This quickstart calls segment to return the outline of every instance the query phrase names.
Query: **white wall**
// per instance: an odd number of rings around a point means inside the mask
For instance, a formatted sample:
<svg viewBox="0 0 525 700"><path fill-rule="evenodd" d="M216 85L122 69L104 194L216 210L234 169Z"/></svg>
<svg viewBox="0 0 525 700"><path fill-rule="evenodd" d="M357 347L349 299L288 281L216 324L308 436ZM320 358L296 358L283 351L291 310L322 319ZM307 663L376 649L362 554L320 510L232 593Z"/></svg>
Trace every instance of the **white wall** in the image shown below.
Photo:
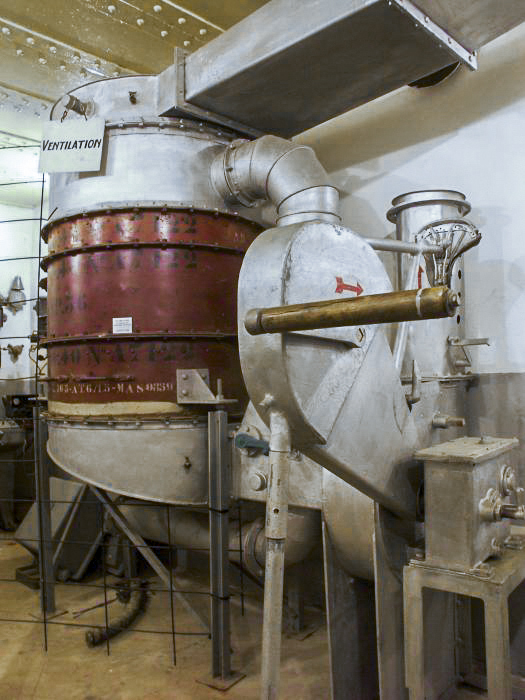
<svg viewBox="0 0 525 700"><path fill-rule="evenodd" d="M34 376L35 366L29 359L30 340L9 339L13 336L28 336L37 328L37 316L33 308L36 301L28 301L15 315L9 310L3 309L7 319L0 331L1 360L0 379L16 379ZM17 219L30 219L40 216L36 208L23 208L0 203L0 221L7 221L11 223L0 223L0 259L20 257L38 256L38 245L39 221L13 221ZM34 299L37 295L38 260L19 260L10 262L0 262L0 293L6 298L14 277L20 274L24 287L24 291L27 299ZM14 363L6 349L8 344L15 345L24 344L24 350Z"/></svg>
<svg viewBox="0 0 525 700"><path fill-rule="evenodd" d="M1 363L0 372L0 391L7 386L14 390L13 385L5 384L5 379L19 379L35 376L35 365L29 356L30 342L28 338L37 328L37 315L34 309L38 279L38 259L3 261L7 258L37 258L39 249L39 224L42 175L38 173L39 143L33 146L32 142L38 137L39 119L25 112L16 112L3 102L0 109L0 294L6 298L15 275L21 275L27 302L16 314L4 307L4 312L7 318L4 325L0 330ZM25 346L22 353L14 363L7 349L8 344ZM24 335L24 339L10 338ZM47 203L45 203L44 216L46 215Z"/></svg>
<svg viewBox="0 0 525 700"><path fill-rule="evenodd" d="M470 217L483 233L482 244L466 255L466 332L469 337L491 336L491 347L474 351L475 367L482 372L525 372L525 26L521 26L482 49L476 74L464 68L439 86L421 90L404 88L302 134L297 140L312 146L342 192L342 211L344 224L364 235L383 237L394 228L384 218L392 198L407 191L430 188L458 189L466 194L473 207Z"/></svg>

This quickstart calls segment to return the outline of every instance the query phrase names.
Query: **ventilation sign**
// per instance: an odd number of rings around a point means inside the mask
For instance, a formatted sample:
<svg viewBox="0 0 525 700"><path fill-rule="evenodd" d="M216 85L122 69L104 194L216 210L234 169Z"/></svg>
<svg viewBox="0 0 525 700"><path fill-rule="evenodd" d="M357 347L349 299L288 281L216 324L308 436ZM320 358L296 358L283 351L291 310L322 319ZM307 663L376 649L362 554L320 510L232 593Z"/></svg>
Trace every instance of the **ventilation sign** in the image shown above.
<svg viewBox="0 0 525 700"><path fill-rule="evenodd" d="M40 152L39 171L48 173L100 171L105 123L103 118L95 118L93 119L74 119L63 122L51 121L44 126Z"/></svg>

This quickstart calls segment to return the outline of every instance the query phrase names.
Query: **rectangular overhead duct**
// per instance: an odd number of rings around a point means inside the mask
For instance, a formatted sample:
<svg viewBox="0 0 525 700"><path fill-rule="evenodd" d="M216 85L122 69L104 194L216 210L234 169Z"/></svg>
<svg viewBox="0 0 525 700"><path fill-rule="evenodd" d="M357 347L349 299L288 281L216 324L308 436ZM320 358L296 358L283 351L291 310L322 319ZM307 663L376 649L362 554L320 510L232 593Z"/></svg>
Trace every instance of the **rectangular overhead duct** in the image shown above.
<svg viewBox="0 0 525 700"><path fill-rule="evenodd" d="M417 7L432 17L433 21L446 30L457 41L470 51L475 51L491 41L517 26L525 20L525 2L521 0L416 0Z"/></svg>
<svg viewBox="0 0 525 700"><path fill-rule="evenodd" d="M272 0L226 32L189 56L186 61L185 101L199 108L222 115L253 129L289 137L315 125L458 61L476 68L476 58L472 51L525 20L525 0L418 0L417 5L407 0Z"/></svg>

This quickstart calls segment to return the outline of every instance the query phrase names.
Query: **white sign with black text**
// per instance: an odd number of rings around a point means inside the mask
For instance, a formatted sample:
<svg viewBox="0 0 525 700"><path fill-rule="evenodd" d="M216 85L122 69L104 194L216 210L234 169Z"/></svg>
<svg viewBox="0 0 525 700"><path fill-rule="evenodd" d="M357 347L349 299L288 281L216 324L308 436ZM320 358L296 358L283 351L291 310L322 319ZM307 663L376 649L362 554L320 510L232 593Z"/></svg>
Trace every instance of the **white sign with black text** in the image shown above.
<svg viewBox="0 0 525 700"><path fill-rule="evenodd" d="M133 332L133 326L132 317L113 317L112 322L112 330L113 334L127 334Z"/></svg>
<svg viewBox="0 0 525 700"><path fill-rule="evenodd" d="M105 122L103 118L86 119L74 119L61 122L52 120L44 125L39 164L39 172L55 173L62 172L77 172L100 171L104 136Z"/></svg>

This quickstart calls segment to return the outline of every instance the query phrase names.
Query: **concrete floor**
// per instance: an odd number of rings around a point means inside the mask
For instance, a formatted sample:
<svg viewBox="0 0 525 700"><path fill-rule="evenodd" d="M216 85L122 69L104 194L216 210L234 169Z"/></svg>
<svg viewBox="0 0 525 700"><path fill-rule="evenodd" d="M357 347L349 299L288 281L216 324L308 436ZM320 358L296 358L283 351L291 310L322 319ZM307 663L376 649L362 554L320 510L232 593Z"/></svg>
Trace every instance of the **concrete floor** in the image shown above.
<svg viewBox="0 0 525 700"><path fill-rule="evenodd" d="M152 595L146 613L134 626L134 630L126 632L111 642L109 657L105 646L88 650L84 640L85 628L67 626L67 623L104 624L104 607L74 619L73 612L104 600L103 590L77 585L61 585L56 588L57 608L64 613L48 626L48 652L43 652L43 624L33 624L39 613L37 593L16 582L0 583L0 618L20 619L24 622L0 622L0 700L206 700L221 698L229 700L256 700L259 695L260 644L262 616L262 597L260 591L247 582L245 616L241 617L239 597L232 598L232 627L233 667L245 673L246 677L225 693L201 685L196 680L207 676L210 668L210 642L206 636L176 635L177 666L173 666L172 634L152 634L136 631L140 629L171 631L169 593L157 592ZM280 700L326 700L330 697L326 630L321 612L310 611L311 620L317 627L316 631L304 640L288 637L283 638ZM0 579L14 579L15 569L32 561L26 550L6 538L0 541ZM177 632L200 631L198 625L181 604L175 606ZM178 582L186 588L205 591L205 584L191 577ZM206 615L209 602L208 596L193 596L192 603ZM108 607L110 616L119 614L119 602Z"/></svg>

